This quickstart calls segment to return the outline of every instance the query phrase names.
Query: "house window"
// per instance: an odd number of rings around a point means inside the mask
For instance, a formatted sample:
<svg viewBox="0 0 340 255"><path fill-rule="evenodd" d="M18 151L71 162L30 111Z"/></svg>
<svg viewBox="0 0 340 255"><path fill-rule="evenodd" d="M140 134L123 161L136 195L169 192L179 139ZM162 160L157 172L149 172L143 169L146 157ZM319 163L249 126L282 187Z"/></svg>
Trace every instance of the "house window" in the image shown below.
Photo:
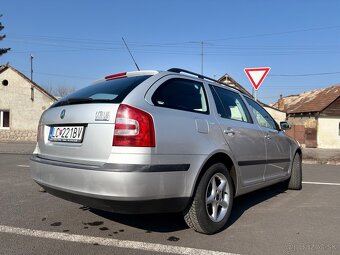
<svg viewBox="0 0 340 255"><path fill-rule="evenodd" d="M9 128L10 120L10 112L8 111L2 111L1 109L0 114L0 129L7 129Z"/></svg>
<svg viewBox="0 0 340 255"><path fill-rule="evenodd" d="M31 100L34 101L34 89L32 85L31 90Z"/></svg>

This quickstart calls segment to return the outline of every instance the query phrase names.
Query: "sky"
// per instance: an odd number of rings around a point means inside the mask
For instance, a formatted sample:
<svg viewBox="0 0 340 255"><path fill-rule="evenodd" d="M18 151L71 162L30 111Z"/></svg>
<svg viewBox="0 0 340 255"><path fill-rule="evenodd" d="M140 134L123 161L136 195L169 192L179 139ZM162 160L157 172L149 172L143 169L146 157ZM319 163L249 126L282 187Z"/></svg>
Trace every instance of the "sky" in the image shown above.
<svg viewBox="0 0 340 255"><path fill-rule="evenodd" d="M266 103L275 102L281 94L285 96L330 86L340 83L340 1L334 0L270 0L240 0L236 1L218 0L181 0L156 0L129 0L119 1L99 0L95 1L85 0L79 1L61 0L55 1L37 0L27 1L12 0L2 2L0 14L4 16L0 19L5 28L0 33L7 36L0 44L1 48L10 47L12 51L0 57L0 64L8 63L30 77L30 54L33 54L33 81L44 87L71 86L78 89L90 84L95 80L110 74L137 70L122 40L124 38L141 69L164 70L174 67L178 67L201 73L202 65L204 75L217 79L227 73L251 92L251 84L244 72L244 68L255 67L271 67L271 70L258 91L258 99ZM203 63L202 60L202 43L203 45Z"/></svg>

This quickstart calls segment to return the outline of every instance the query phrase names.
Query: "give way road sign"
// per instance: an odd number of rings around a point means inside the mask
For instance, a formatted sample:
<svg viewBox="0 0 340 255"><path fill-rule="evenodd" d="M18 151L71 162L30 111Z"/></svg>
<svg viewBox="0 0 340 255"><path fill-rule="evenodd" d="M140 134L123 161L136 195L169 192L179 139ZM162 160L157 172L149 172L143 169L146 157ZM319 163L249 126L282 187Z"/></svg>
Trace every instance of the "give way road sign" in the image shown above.
<svg viewBox="0 0 340 255"><path fill-rule="evenodd" d="M253 86L255 90L259 90L258 89L263 81L270 70L270 67L261 67L259 68L245 68L244 70L246 74Z"/></svg>

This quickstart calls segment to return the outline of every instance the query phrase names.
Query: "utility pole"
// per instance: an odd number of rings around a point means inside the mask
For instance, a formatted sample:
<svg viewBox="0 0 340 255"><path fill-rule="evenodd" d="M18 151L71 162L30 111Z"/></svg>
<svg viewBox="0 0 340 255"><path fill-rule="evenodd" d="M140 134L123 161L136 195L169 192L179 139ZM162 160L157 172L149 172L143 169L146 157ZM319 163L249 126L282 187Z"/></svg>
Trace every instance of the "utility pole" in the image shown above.
<svg viewBox="0 0 340 255"><path fill-rule="evenodd" d="M203 60L204 56L204 41L201 41L201 73L203 76L203 64L204 58Z"/></svg>
<svg viewBox="0 0 340 255"><path fill-rule="evenodd" d="M34 57L31 53L30 55L30 80L33 81L33 59Z"/></svg>

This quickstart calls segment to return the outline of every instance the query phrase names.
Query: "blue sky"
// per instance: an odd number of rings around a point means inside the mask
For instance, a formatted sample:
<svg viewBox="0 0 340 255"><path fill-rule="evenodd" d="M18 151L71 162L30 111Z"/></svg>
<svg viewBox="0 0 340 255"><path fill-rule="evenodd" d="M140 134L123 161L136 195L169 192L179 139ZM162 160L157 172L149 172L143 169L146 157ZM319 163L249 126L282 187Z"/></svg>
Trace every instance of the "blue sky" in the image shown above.
<svg viewBox="0 0 340 255"><path fill-rule="evenodd" d="M290 0L283 1L275 0L204 1L198 0L153 1L149 0L101 1L67 1L63 0L53 1L39 0L25 1L12 0L2 3L1 21L6 28L2 31L8 37L0 43L0 47L11 47L12 51L0 57L0 64L8 63L29 76L29 56L31 52L34 56L34 81L43 86L55 86L64 85L80 88L105 75L136 69L121 39L125 38L139 66L143 69L165 70L172 67L180 67L201 73L201 41L204 47L203 67L205 75L218 78L227 73L251 92L251 85L243 71L244 67L271 67L271 71L260 88L258 95L260 100L268 103L276 101L280 94L287 95L295 94L340 83L340 1Z"/></svg>

